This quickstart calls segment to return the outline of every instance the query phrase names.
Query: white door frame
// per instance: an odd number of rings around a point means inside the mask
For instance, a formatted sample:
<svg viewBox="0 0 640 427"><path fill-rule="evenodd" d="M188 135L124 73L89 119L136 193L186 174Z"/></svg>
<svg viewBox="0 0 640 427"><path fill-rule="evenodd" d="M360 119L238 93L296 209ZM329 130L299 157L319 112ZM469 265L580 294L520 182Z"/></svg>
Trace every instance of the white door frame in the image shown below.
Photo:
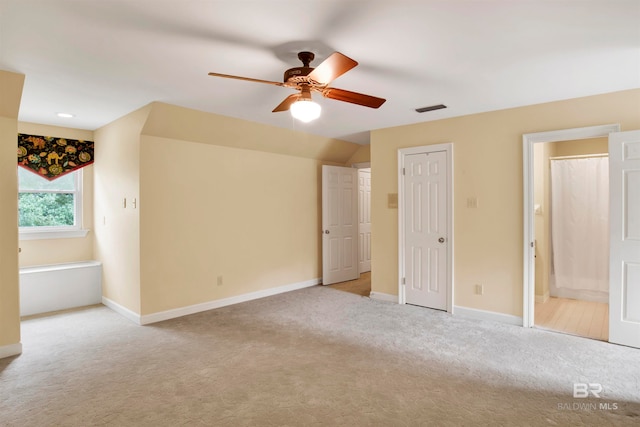
<svg viewBox="0 0 640 427"><path fill-rule="evenodd" d="M405 253L405 243L404 232L405 234L404 207L405 198L404 189L404 176L402 172L405 164L405 157L409 155L442 151L446 151L447 181L447 200L446 205L447 211L447 236L448 240L447 251L447 266L446 271L447 281L446 285L447 291L447 312L453 313L453 295L454 291L453 284L453 268L454 264L453 253L454 239L453 222L453 143L438 144L400 149L398 151L398 252L399 256L398 263L398 304L406 304L405 286L402 282L405 275L404 269Z"/></svg>
<svg viewBox="0 0 640 427"><path fill-rule="evenodd" d="M537 143L555 142L604 137L608 137L610 133L620 131L620 124L610 124L597 126L524 134L523 138L523 214L524 218L523 263L523 327L534 327L535 281L534 274L535 270L534 245L535 238L534 229L534 210L533 145Z"/></svg>
<svg viewBox="0 0 640 427"><path fill-rule="evenodd" d="M353 168L360 169L364 169L371 168L371 162L362 162L358 163L355 163L350 166Z"/></svg>

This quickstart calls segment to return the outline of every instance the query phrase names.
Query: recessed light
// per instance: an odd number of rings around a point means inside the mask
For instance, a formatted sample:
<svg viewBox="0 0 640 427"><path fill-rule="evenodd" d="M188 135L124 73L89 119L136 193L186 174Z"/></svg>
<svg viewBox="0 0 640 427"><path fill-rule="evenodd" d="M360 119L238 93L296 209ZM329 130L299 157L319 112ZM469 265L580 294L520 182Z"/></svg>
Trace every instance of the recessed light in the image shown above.
<svg viewBox="0 0 640 427"><path fill-rule="evenodd" d="M55 114L58 115L56 116L63 118L72 118L76 116L73 114L61 112L59 112Z"/></svg>

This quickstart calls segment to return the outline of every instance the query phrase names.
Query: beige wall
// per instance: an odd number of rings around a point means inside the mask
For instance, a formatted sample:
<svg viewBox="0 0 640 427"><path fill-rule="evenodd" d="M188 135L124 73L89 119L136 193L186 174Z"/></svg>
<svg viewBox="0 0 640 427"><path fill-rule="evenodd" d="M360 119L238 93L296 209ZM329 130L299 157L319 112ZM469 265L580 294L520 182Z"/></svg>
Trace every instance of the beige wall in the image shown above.
<svg viewBox="0 0 640 427"><path fill-rule="evenodd" d="M83 168L83 200L82 213L83 219L82 228L89 230L88 236L76 238L29 240L20 240L21 252L19 258L20 267L29 266L89 260L93 259L93 242L94 238L93 227L93 164ZM18 132L35 135L41 135L83 140L94 140L93 131L53 126L24 122L18 122Z"/></svg>
<svg viewBox="0 0 640 427"><path fill-rule="evenodd" d="M3 346L20 346L19 280L18 275L17 178L17 156L16 158L18 124L17 119L24 80L24 75L7 72L0 70L0 201L0 267L0 353L8 354L15 351L2 351Z"/></svg>
<svg viewBox="0 0 640 427"><path fill-rule="evenodd" d="M96 131L95 196L95 256L104 263L103 292L106 297L138 314L145 315L247 293L317 279L321 273L320 208L320 183L321 163L344 164L362 147L356 144L258 124L161 103L152 104ZM129 201L125 209L121 203L124 197ZM222 276L222 285L217 285L217 276Z"/></svg>
<svg viewBox="0 0 640 427"><path fill-rule="evenodd" d="M317 160L155 137L143 137L141 156L141 240L142 315L308 280L320 277L321 244L319 230L320 164ZM223 286L217 286L217 276L222 276Z"/></svg>
<svg viewBox="0 0 640 427"><path fill-rule="evenodd" d="M348 165L352 165L358 163L365 163L370 162L371 158L370 153L370 145L363 145L355 152L347 162Z"/></svg>
<svg viewBox="0 0 640 427"><path fill-rule="evenodd" d="M387 193L397 193L397 149L407 147L452 142L454 146L454 269L455 305L522 316L522 293L523 255L522 134L612 123L619 123L623 130L640 129L640 90L633 90L466 116L394 128L372 131L371 150L372 174L372 291L397 295L398 257L397 210L386 208ZM478 201L478 209L466 209L466 198L474 196ZM475 295L473 291L474 284L484 284L484 296Z"/></svg>
<svg viewBox="0 0 640 427"><path fill-rule="evenodd" d="M94 255L103 265L103 296L136 313L140 313L140 226L139 209L134 209L133 200L140 204L140 133L148 115L150 107L145 107L129 114L99 129L94 132L95 148L94 177ZM171 170L170 165L161 165L165 168ZM127 198L126 208L123 202Z"/></svg>
<svg viewBox="0 0 640 427"><path fill-rule="evenodd" d="M140 176L142 315L316 279L321 276L320 210L321 206L321 163L344 164L362 147L352 143L259 124L155 102L142 132ZM217 286L217 276L222 276L223 285Z"/></svg>
<svg viewBox="0 0 640 427"><path fill-rule="evenodd" d="M599 154L608 153L608 138L591 138L593 139L588 139L569 141L564 141L552 143L547 143L553 146L551 157L556 157L580 155Z"/></svg>

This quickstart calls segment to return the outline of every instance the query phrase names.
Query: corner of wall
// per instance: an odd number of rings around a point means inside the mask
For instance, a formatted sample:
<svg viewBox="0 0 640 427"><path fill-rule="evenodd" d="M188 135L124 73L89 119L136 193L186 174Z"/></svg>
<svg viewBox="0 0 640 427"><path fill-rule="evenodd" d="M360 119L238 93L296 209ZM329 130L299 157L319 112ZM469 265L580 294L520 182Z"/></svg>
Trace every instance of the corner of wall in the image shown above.
<svg viewBox="0 0 640 427"><path fill-rule="evenodd" d="M346 165L353 165L359 163L365 163L371 161L371 153L370 149L371 147L368 143L367 145L363 145L358 148L347 162Z"/></svg>
<svg viewBox="0 0 640 427"><path fill-rule="evenodd" d="M153 105L149 104L118 119L94 131L95 149L94 177L94 257L103 264L103 296L125 308L139 314L141 309L140 294L140 183L140 135Z"/></svg>
<svg viewBox="0 0 640 427"><path fill-rule="evenodd" d="M6 357L21 352L20 333L19 285L18 264L18 240L16 151L17 147L17 119L25 76L20 74L0 70L0 129L0 191L0 250L0 357Z"/></svg>

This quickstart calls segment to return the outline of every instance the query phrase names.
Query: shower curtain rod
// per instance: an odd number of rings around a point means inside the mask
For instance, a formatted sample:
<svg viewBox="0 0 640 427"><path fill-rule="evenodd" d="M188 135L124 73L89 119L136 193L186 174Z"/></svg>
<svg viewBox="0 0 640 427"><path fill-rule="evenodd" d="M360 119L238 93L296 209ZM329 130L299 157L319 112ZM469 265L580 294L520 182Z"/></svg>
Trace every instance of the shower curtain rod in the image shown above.
<svg viewBox="0 0 640 427"><path fill-rule="evenodd" d="M561 160L574 159L589 158L608 157L608 153L599 153L597 154L580 155L562 156L554 157L550 157L549 160Z"/></svg>

